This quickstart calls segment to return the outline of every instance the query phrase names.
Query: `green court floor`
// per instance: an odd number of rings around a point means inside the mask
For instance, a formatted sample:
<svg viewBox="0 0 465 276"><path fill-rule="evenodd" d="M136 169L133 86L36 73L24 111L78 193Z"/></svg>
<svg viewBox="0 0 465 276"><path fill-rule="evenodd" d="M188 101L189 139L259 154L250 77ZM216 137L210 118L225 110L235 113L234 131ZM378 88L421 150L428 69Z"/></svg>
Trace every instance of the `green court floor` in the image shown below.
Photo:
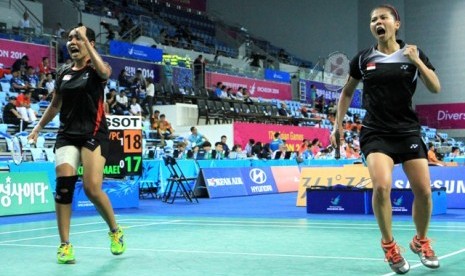
<svg viewBox="0 0 465 276"><path fill-rule="evenodd" d="M75 247L77 263L73 265L60 265L56 263L55 253L59 241L54 220L0 225L0 275L174 275L394 275L384 261L379 244L379 231L374 220L322 219L277 219L180 217L170 216L125 214L118 216L118 220L125 230L125 236L128 247L126 253L120 256L113 256L110 252L106 226L98 215L81 216L72 220L71 241ZM465 222L432 222L429 236L435 240L433 246L441 260L441 269L434 271L423 267L416 256L408 250L408 243L415 232L410 221L397 221L394 227L395 236L398 242L406 248L405 256L411 264L410 275L465 275Z"/></svg>

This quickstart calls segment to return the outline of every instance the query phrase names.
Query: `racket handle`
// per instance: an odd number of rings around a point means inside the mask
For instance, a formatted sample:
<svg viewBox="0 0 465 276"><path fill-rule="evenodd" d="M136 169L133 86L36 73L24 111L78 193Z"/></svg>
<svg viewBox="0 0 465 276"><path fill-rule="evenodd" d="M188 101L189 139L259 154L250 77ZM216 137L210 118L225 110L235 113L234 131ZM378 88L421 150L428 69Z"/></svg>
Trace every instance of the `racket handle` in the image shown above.
<svg viewBox="0 0 465 276"><path fill-rule="evenodd" d="M335 152L335 159L339 160L341 156L340 153L340 133L338 129L335 134L336 145Z"/></svg>

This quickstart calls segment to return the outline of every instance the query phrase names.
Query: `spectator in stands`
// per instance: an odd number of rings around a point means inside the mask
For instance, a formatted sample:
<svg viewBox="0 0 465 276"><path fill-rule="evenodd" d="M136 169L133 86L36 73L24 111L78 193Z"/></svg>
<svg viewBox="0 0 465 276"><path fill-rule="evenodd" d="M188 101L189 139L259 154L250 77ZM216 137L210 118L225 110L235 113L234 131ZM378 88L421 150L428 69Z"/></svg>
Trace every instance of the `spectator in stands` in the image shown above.
<svg viewBox="0 0 465 276"><path fill-rule="evenodd" d="M258 141L253 145L251 154L250 158L251 157L259 159L262 158L263 145L262 142Z"/></svg>
<svg viewBox="0 0 465 276"><path fill-rule="evenodd" d="M253 102L252 98L251 98L249 93L247 89L245 88L243 88L243 102L246 103L253 103Z"/></svg>
<svg viewBox="0 0 465 276"><path fill-rule="evenodd" d="M127 96L126 97L126 92L123 88L120 92L120 94L116 95L116 101L119 106L123 111L123 112L128 110L129 108L129 100Z"/></svg>
<svg viewBox="0 0 465 276"><path fill-rule="evenodd" d="M198 55L198 57L194 60L193 65L194 79L194 83L196 88L201 88L205 87L204 81L205 77L205 65L203 55Z"/></svg>
<svg viewBox="0 0 465 276"><path fill-rule="evenodd" d="M283 102L279 104L281 105L280 106L278 110L278 115L281 116L288 117L289 115L287 109L287 105Z"/></svg>
<svg viewBox="0 0 465 276"><path fill-rule="evenodd" d="M273 152L279 149L280 145L282 145L284 143L282 139L281 140L281 136L280 132L275 132L274 135L274 137L269 146L271 151Z"/></svg>
<svg viewBox="0 0 465 276"><path fill-rule="evenodd" d="M9 69L4 68L4 64L2 63L0 63L0 79L5 78L3 77L7 74L11 74L11 70ZM4 92L6 92L5 90Z"/></svg>
<svg viewBox="0 0 465 276"><path fill-rule="evenodd" d="M22 78L19 70L17 69L12 71L12 77L10 81L10 88L12 92L23 92L29 89L30 87Z"/></svg>
<svg viewBox="0 0 465 276"><path fill-rule="evenodd" d="M20 76L21 76L25 75L28 65L29 57L26 55L25 55L21 57L23 58L18 59L17 58L13 64L12 63L11 70L12 72L16 71L20 71Z"/></svg>
<svg viewBox="0 0 465 276"><path fill-rule="evenodd" d="M310 87L310 91L311 103L314 108L316 105L317 92L315 84L311 84Z"/></svg>
<svg viewBox="0 0 465 276"><path fill-rule="evenodd" d="M156 130L158 134L158 130L160 118L159 119L160 112L159 110L155 110L151 118L150 117L151 128L152 130Z"/></svg>
<svg viewBox="0 0 465 276"><path fill-rule="evenodd" d="M309 118L310 116L309 111L308 113L307 107L303 106L302 105L301 112L302 116L305 118Z"/></svg>
<svg viewBox="0 0 465 276"><path fill-rule="evenodd" d="M435 148L434 143L430 142L428 144L428 151L427 155L428 161L430 165L442 166L446 166L446 164L442 161L437 158L437 153Z"/></svg>
<svg viewBox="0 0 465 276"><path fill-rule="evenodd" d="M213 92L212 98L215 99L220 99L222 94L222 86L223 86L222 82L217 82L215 89Z"/></svg>
<svg viewBox="0 0 465 276"><path fill-rule="evenodd" d="M142 74L142 70L137 68L136 73L131 83L132 97L136 97L137 100L141 99L140 98L140 94L146 91L146 87L147 87L146 81Z"/></svg>
<svg viewBox="0 0 465 276"><path fill-rule="evenodd" d="M238 87L238 89L235 95L235 98L238 100L243 100L244 97L242 91L242 87Z"/></svg>
<svg viewBox="0 0 465 276"><path fill-rule="evenodd" d="M263 159L270 159L273 152L270 147L270 143L265 143L267 144L264 144L262 149L261 156L260 158Z"/></svg>
<svg viewBox="0 0 465 276"><path fill-rule="evenodd" d="M227 137L226 135L222 135L221 137L221 141L220 142L222 145L223 151L224 149L224 154L227 155L229 154L230 150L228 145L227 144Z"/></svg>
<svg viewBox="0 0 465 276"><path fill-rule="evenodd" d="M43 86L44 86L48 93L48 94L46 98L47 99L51 97L53 92L55 88L55 80L52 73L48 73L47 75L46 73L46 79L42 82L44 82Z"/></svg>
<svg viewBox="0 0 465 276"><path fill-rule="evenodd" d="M26 129L29 123L26 121L22 120L22 118L21 114L17 111L16 106L16 97L12 96L10 97L9 98L8 102L3 108L3 122L7 124L12 124L16 126L18 126L18 131Z"/></svg>
<svg viewBox="0 0 465 276"><path fill-rule="evenodd" d="M220 91L221 89L220 95L216 95L220 97L219 98L223 99L227 99L228 97L226 89L227 91L227 87L224 85L222 85Z"/></svg>
<svg viewBox="0 0 465 276"><path fill-rule="evenodd" d="M32 27L32 26L29 19L29 15L27 11L25 11L23 15L23 18L19 20L18 27L21 28L28 28Z"/></svg>
<svg viewBox="0 0 465 276"><path fill-rule="evenodd" d="M311 143L311 147L312 153L313 156L317 156L320 152L322 147L322 144L318 138L314 138Z"/></svg>
<svg viewBox="0 0 465 276"><path fill-rule="evenodd" d="M132 97L131 99L131 103L129 109L130 114L136 116L142 116L142 109L138 102L138 99L136 97Z"/></svg>
<svg viewBox="0 0 465 276"><path fill-rule="evenodd" d="M20 93L17 98L16 103L16 108L23 120L29 123L35 122L37 119L37 113L31 107L31 95L32 93L30 89L29 89L24 92L25 93Z"/></svg>
<svg viewBox="0 0 465 276"><path fill-rule="evenodd" d="M307 139L303 139L303 140L300 146L298 151L299 155L302 155L303 152L308 150L309 148L309 141Z"/></svg>
<svg viewBox="0 0 465 276"><path fill-rule="evenodd" d="M158 127L158 133L162 140L167 139L172 139L175 131L172 126L166 119L166 118L165 114L161 114L159 118Z"/></svg>
<svg viewBox="0 0 465 276"><path fill-rule="evenodd" d="M224 159L225 155L225 152L223 148L223 144L220 142L216 142L215 144L215 148L212 152L212 159Z"/></svg>
<svg viewBox="0 0 465 276"><path fill-rule="evenodd" d="M280 144L278 149L272 152L271 157L271 159L284 159L286 151L287 151L287 146L283 143L284 144ZM277 158L278 151L280 154L279 158Z"/></svg>
<svg viewBox="0 0 465 276"><path fill-rule="evenodd" d="M26 72L26 73L23 77L24 82L28 84L30 88L37 88L39 83L39 77L35 72L34 68L32 66L28 66Z"/></svg>
<svg viewBox="0 0 465 276"><path fill-rule="evenodd" d="M63 25L59 22L57 22L56 27L55 33L56 37L61 38L66 31L65 30L62 26Z"/></svg>
<svg viewBox="0 0 465 276"><path fill-rule="evenodd" d="M177 159L185 159L187 157L186 154L186 143L184 142L178 142L176 146L176 150L173 153L173 157Z"/></svg>
<svg viewBox="0 0 465 276"><path fill-rule="evenodd" d="M245 150L247 157L252 157L253 153L252 154L253 147L255 143L255 140L253 139L249 139L249 140L245 147Z"/></svg>
<svg viewBox="0 0 465 276"><path fill-rule="evenodd" d="M141 106L142 106L144 113L149 116L149 119L152 116L153 112L153 108L155 92L155 88L153 78L149 77L146 80L147 87L146 88L146 96L143 101Z"/></svg>
<svg viewBox="0 0 465 276"><path fill-rule="evenodd" d="M236 98L232 91L232 88L230 87L229 86L226 90L226 98L228 99L235 100Z"/></svg>
<svg viewBox="0 0 465 276"><path fill-rule="evenodd" d="M460 150L460 148L455 146L454 145L451 149L451 151L449 155L449 157L453 158L456 157L460 156L461 155Z"/></svg>
<svg viewBox="0 0 465 276"><path fill-rule="evenodd" d="M314 108L315 108L317 112L322 113L323 113L324 109L325 102L324 95L320 95L322 96L317 97L315 101Z"/></svg>
<svg viewBox="0 0 465 276"><path fill-rule="evenodd" d="M130 88L131 86L131 81L129 75L128 75L126 70L123 68L120 72L118 76L118 85L121 87Z"/></svg>
<svg viewBox="0 0 465 276"><path fill-rule="evenodd" d="M197 159L213 159L213 152L211 143L209 141L205 141L200 148L197 154Z"/></svg>
<svg viewBox="0 0 465 276"><path fill-rule="evenodd" d="M432 207L431 185L426 152L421 137L419 120L412 107L412 99L419 79L431 93L438 93L441 88L440 82L428 57L416 46L397 39L396 34L401 25L399 15L396 9L389 5L381 5L371 11L370 30L376 41L375 45L360 52L351 60L349 78L343 87L338 105L337 118L331 137L332 145L336 144L336 132L342 133L342 121L350 105L356 88L360 81L363 80L363 104L367 114L364 119L360 139L362 151L366 161L373 186L373 208L381 234L381 247L392 270L399 274L408 273L410 265L402 256L399 247L394 239L392 231L392 216L391 199L392 173L395 164L401 164L414 192L413 212L416 234L410 243L410 247L414 253L418 254L422 263L429 268L439 268L439 262L427 236ZM392 66L393 62L403 67ZM389 81L384 80L389 76Z"/></svg>
<svg viewBox="0 0 465 276"><path fill-rule="evenodd" d="M215 52L214 60L213 58L213 63L218 66L221 66L221 62L219 58L221 55L221 51L217 50Z"/></svg>
<svg viewBox="0 0 465 276"><path fill-rule="evenodd" d="M208 141L207 137L202 134L199 133L196 127L195 128L194 126L190 128L191 133L187 138L187 142L189 143L189 147L192 148L196 146L202 147L205 142L209 142Z"/></svg>
<svg viewBox="0 0 465 276"><path fill-rule="evenodd" d="M51 70L49 62L49 58L47 57L42 57L42 61L39 65L39 74L40 76L45 75L52 72L51 71Z"/></svg>

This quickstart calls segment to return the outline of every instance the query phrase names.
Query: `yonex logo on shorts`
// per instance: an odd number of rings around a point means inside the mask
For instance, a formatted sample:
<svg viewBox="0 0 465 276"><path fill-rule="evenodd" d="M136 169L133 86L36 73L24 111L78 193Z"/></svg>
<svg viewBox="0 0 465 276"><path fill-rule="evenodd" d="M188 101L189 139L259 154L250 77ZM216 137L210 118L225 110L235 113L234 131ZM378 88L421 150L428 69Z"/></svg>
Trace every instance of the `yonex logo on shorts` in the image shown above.
<svg viewBox="0 0 465 276"><path fill-rule="evenodd" d="M404 70L408 69L408 65L401 65L400 69Z"/></svg>
<svg viewBox="0 0 465 276"><path fill-rule="evenodd" d="M418 144L412 144L410 147L410 149L416 149L418 146Z"/></svg>

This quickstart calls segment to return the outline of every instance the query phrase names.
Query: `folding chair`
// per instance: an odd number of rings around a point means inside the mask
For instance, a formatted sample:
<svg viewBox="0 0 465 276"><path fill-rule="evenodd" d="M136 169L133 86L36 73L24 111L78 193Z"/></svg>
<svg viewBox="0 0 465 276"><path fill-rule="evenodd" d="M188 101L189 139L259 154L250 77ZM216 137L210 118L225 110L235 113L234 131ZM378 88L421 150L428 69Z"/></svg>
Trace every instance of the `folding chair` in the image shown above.
<svg viewBox="0 0 465 276"><path fill-rule="evenodd" d="M198 200L193 191L189 183L197 180L197 177L192 177L186 178L181 169L176 161L176 159L171 156L164 156L163 158L165 165L168 169L170 173L170 177L167 179L168 183L167 187L163 195L162 200L163 202L174 203L174 201L178 192L179 191L182 196L186 199L186 201L194 202L194 199L198 204ZM176 186L174 193L172 193L175 184ZM167 201L172 197L170 202Z"/></svg>

